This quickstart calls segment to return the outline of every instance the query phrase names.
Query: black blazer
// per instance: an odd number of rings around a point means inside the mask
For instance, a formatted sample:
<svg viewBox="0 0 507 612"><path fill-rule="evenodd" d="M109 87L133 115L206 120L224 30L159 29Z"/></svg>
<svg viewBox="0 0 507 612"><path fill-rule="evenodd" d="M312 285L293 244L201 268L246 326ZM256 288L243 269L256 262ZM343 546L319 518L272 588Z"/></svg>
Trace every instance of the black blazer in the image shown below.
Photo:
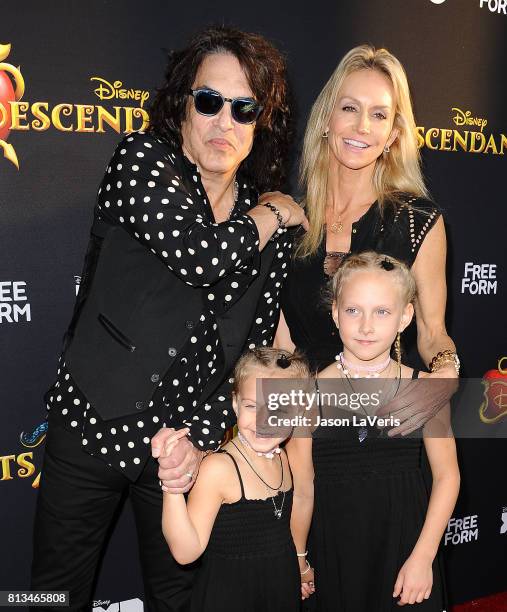
<svg viewBox="0 0 507 612"><path fill-rule="evenodd" d="M110 226L99 219L92 228L92 242L103 237L100 255L88 258L96 261L96 268L90 281L90 272L83 275L82 290L88 294L78 301L65 352L65 361L77 385L104 420L111 419L146 410L158 384L170 369L176 356L190 336L203 310L203 298L210 288L193 287L184 283L165 266L161 260L120 226ZM274 243L269 242L260 255L260 269L245 293L226 311L216 315L223 353L223 365L208 383L201 398L204 402L216 390L242 352L275 252Z"/></svg>

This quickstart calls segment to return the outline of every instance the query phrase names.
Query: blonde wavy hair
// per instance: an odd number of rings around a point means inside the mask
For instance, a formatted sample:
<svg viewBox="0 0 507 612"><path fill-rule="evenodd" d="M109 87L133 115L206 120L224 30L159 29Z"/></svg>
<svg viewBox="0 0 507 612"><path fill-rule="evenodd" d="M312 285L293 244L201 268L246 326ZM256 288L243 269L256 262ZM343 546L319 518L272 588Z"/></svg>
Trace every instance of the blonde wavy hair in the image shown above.
<svg viewBox="0 0 507 612"><path fill-rule="evenodd" d="M270 373L283 373L285 378L310 378L310 372L308 363L304 355L300 351L291 352L281 349L277 349L270 347L257 347L244 353L236 363L233 376L234 381L233 386L233 392L237 394L244 380L255 370L266 370Z"/></svg>
<svg viewBox="0 0 507 612"><path fill-rule="evenodd" d="M387 273L398 285L400 289L401 298L405 306L406 304L413 303L416 297L416 282L409 268L402 262L391 256L371 251L367 251L357 254L352 254L346 257L341 265L329 281L327 300L327 305L331 308L333 302L338 302L345 282L356 272L361 271L369 271Z"/></svg>
<svg viewBox="0 0 507 612"><path fill-rule="evenodd" d="M373 184L381 210L387 201L399 203L401 194L407 194L428 197L421 170L416 134L416 127L407 78L403 67L397 58L386 49L377 49L369 45L362 45L352 49L344 56L319 95L312 108L306 129L300 166L300 183L306 194L303 203L311 227L296 247L296 256L305 257L316 252L322 240L324 233L329 157L328 140L322 137L328 125L340 92L347 77L354 72L368 69L375 70L387 77L392 85L394 93L394 109L395 113L393 128L398 128L399 134L390 147L390 154L382 154L377 160L373 177Z"/></svg>

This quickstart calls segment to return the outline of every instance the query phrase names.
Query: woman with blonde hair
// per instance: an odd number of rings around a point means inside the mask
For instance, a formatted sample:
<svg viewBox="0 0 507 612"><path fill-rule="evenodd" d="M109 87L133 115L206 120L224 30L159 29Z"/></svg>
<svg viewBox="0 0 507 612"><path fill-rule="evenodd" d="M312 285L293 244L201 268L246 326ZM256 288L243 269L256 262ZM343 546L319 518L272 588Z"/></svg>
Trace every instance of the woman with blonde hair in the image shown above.
<svg viewBox="0 0 507 612"><path fill-rule="evenodd" d="M422 530L423 504L412 510L406 504L404 482L407 460L421 491L420 440L390 439L386 437L420 430L447 403L459 366L454 344L445 329L446 283L445 273L446 239L442 213L430 199L421 173L414 118L406 74L400 62L389 51L365 45L352 49L343 58L313 105L305 135L301 165L301 182L305 192L303 204L309 223L309 231L298 230L295 252L281 297L282 311L275 341L277 347L292 350L295 346L306 353L319 378L343 378L345 385L357 386L356 378L372 377L393 378L394 399L385 403L375 416L391 415L402 424L382 432L376 427L350 429L351 440L343 440L318 428L310 438L293 437L286 447L294 474L293 523L302 526L295 534L297 552L315 566L316 599L319 612L346 610L386 611L417 602L420 610L437 610L443 596L438 568L431 569L431 561L420 563L421 555L409 556ZM367 276L360 296L352 295L339 318L325 304L322 293L337 270L346 271L355 255L369 250L383 254L387 279L394 262L403 262L413 275L418 351L431 372L424 376L428 383L406 378L410 370L401 367L399 334L409 323L397 326L386 345L385 323L399 315L385 295L380 295L374 282ZM431 535L433 556L451 503ZM313 525L307 551L306 540L315 498ZM416 516L418 523L409 533L404 526ZM392 340L397 360L388 359ZM340 264L349 253L353 254L342 270ZM376 511L386 510L376 524ZM340 478L348 485L339 489ZM398 515L408 507L402 521Z"/></svg>
<svg viewBox="0 0 507 612"><path fill-rule="evenodd" d="M418 352L431 371L434 379L457 378L459 363L454 345L445 328L446 282L445 274L446 240L444 224L440 210L429 198L421 172L414 117L406 74L399 60L387 50L364 45L352 49L344 56L314 103L306 129L301 164L301 183L305 191L303 203L309 223L309 232L299 229L295 253L282 295L282 312L275 342L276 346L291 350L296 346L305 352L312 367L319 370L335 360L339 337L330 315L322 306L322 290L346 254L372 250L390 255L406 263L413 273L417 287L417 299L415 304ZM434 387L435 397L424 406L403 408L398 415L403 424L392 433L407 433L420 427L448 398L448 388L441 379ZM388 409L402 409L406 398L399 398Z"/></svg>

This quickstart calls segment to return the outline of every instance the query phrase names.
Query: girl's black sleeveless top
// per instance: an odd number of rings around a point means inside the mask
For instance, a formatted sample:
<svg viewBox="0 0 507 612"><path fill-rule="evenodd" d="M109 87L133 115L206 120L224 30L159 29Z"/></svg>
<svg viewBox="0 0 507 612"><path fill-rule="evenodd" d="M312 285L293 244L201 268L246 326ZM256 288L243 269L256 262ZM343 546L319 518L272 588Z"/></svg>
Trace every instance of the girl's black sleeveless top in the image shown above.
<svg viewBox="0 0 507 612"><path fill-rule="evenodd" d="M215 521L206 551L207 555L232 558L258 558L279 555L283 550L293 554L294 546L290 530L290 519L292 506L293 488L266 499L249 499L245 497L243 482L237 463L232 455L222 450L222 452L230 457L236 469L241 489L241 498L233 503L225 503L221 506ZM275 514L275 509L283 509L278 519Z"/></svg>

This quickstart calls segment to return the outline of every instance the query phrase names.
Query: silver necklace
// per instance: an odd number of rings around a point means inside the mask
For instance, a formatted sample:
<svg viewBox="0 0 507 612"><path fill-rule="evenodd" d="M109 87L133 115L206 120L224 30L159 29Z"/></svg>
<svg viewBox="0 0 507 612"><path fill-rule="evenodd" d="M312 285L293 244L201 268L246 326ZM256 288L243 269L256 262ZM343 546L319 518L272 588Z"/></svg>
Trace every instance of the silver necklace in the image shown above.
<svg viewBox="0 0 507 612"><path fill-rule="evenodd" d="M275 501L274 496L271 495L271 499L273 504L274 510L274 514L277 519L281 519L284 505L286 491L285 490L283 491L282 502L280 508L277 508ZM267 490L266 490L268 495L269 495L269 491Z"/></svg>
<svg viewBox="0 0 507 612"><path fill-rule="evenodd" d="M232 443L238 451L243 457L252 470L256 475L263 483L265 486L274 491L280 492L283 482L284 473L283 466L283 462L280 455L279 456L280 463L281 467L281 481L279 485L275 487L273 487L266 482L259 474L245 455L237 445L231 440Z"/></svg>
<svg viewBox="0 0 507 612"><path fill-rule="evenodd" d="M235 178L233 186L233 205L230 209L226 220L230 220L236 204L238 200L239 190L239 185L237 180ZM200 171L197 165L191 160L191 156L187 154L187 153L184 147L182 147L183 152L185 156L190 162L190 163L194 164L200 175Z"/></svg>
<svg viewBox="0 0 507 612"><path fill-rule="evenodd" d="M226 220L230 220L238 200L239 190L239 185L237 180L235 178L233 188L233 198L234 202L232 207L230 209Z"/></svg>
<svg viewBox="0 0 507 612"><path fill-rule="evenodd" d="M339 358L339 362L340 362L338 366L345 376L353 392L355 392L351 380L350 373L345 367L343 363L342 358L343 353L340 353ZM368 435L368 429L365 425L358 428L358 438L360 443L364 442ZM395 393L393 397L395 397L397 394L401 380L401 366L400 364L398 375L398 385ZM361 404L362 409L366 416L368 416L367 412ZM372 377L367 375L366 378Z"/></svg>
<svg viewBox="0 0 507 612"><path fill-rule="evenodd" d="M283 483L284 475L283 462L281 456L282 455L278 455L280 460L281 470L281 481L279 487L272 487L263 479L250 462L245 455L235 443L231 440L232 443L245 460L254 473L261 481L265 485L267 494L271 497L274 509L274 514L275 518L280 519L282 515L286 492L281 490ZM274 496L270 493L269 489L278 493L276 494L283 493L281 506L278 508L275 503Z"/></svg>

